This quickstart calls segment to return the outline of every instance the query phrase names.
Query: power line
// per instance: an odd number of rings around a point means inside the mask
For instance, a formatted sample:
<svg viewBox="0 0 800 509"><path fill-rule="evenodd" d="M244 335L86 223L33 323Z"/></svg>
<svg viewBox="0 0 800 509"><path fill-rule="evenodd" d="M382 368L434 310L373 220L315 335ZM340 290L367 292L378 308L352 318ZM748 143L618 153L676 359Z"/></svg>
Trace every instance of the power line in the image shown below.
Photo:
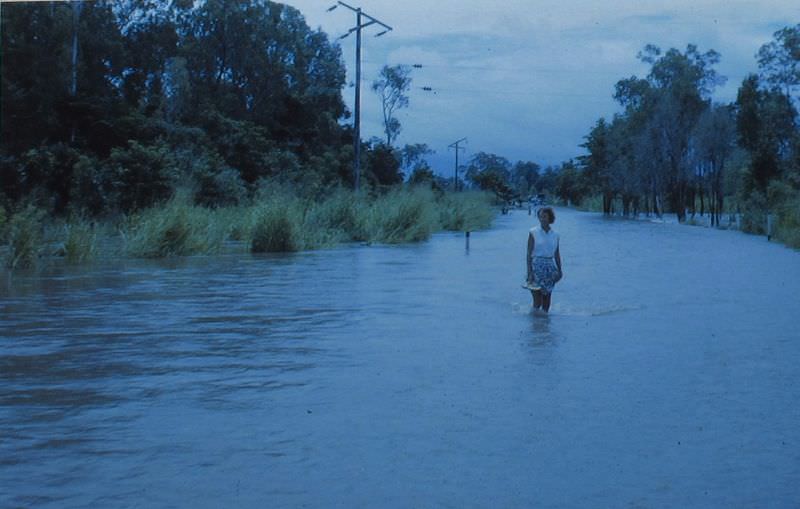
<svg viewBox="0 0 800 509"><path fill-rule="evenodd" d="M516 92L498 89L465 89L459 88L422 86L416 88L422 91L437 94L440 92L449 92L486 95L491 94L497 94L505 96L509 95L527 97L537 97L541 96L552 97L572 97L577 98L592 99L596 100L613 98L611 94L606 95L586 94L575 93L543 92L536 91L528 92Z"/></svg>
<svg viewBox="0 0 800 509"><path fill-rule="evenodd" d="M609 74L619 75L618 71L604 70L568 69L532 67L523 65L518 65L506 67L502 66L476 65L470 64L465 65L455 64L417 64L409 65L415 69L435 68L452 69L458 69L484 71L505 71L514 72L525 71L555 73L603 74ZM382 63L366 60L364 62L373 65L383 65Z"/></svg>
<svg viewBox="0 0 800 509"><path fill-rule="evenodd" d="M624 71L604 70L551 68L533 67L523 65L507 67L472 65L436 64L411 64L410 67L417 69L433 68L448 69L460 69L492 72L493 71L523 72L571 74L592 75L611 75L619 77L621 79L629 77L630 71L626 74ZM719 74L730 81L739 81L745 78L749 73L742 74ZM365 63L376 66L385 65L374 61L364 61ZM650 71L641 73L641 77L645 78Z"/></svg>

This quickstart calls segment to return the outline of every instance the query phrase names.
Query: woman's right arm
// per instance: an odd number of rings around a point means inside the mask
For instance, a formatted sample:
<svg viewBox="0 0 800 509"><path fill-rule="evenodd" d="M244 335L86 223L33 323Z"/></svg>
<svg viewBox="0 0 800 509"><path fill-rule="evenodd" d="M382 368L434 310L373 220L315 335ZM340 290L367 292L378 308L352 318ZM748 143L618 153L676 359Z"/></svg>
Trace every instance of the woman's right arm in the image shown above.
<svg viewBox="0 0 800 509"><path fill-rule="evenodd" d="M527 267L527 280L532 282L533 278L532 259L532 254L534 250L535 242L533 235L529 232L527 247L526 263Z"/></svg>

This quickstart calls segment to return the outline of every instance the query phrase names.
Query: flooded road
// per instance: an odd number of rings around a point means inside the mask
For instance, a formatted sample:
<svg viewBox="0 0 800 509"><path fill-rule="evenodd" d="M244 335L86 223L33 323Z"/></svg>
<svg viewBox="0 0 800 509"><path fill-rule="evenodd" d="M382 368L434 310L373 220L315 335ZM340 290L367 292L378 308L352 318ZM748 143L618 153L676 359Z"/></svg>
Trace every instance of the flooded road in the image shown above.
<svg viewBox="0 0 800 509"><path fill-rule="evenodd" d="M604 219L597 215L557 209L565 278L556 288L551 316L532 316L529 294L522 290L526 235L532 218L520 210L499 218L491 231L473 233L468 251L462 234L442 234L418 245L352 247L282 256L228 256L156 262L136 262L0 277L0 507L621 507L658 508L799 507L800 496L800 254L756 236L684 226Z"/></svg>

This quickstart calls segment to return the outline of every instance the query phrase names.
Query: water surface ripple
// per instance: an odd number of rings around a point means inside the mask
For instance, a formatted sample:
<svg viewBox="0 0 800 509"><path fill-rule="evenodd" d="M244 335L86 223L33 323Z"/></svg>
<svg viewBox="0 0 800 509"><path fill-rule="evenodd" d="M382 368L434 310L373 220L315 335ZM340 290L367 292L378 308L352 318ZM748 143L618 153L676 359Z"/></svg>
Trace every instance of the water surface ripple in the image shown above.
<svg viewBox="0 0 800 509"><path fill-rule="evenodd" d="M200 257L160 262L135 261L7 275L0 278L0 507L648 507L799 507L800 499L800 254L759 237L669 224L603 219L599 215L557 210L566 277L557 287L551 317L533 316L522 288L525 241L531 218L519 211L500 218L492 231L473 233L468 251L461 234L439 234L427 243L404 246L354 246L292 255Z"/></svg>

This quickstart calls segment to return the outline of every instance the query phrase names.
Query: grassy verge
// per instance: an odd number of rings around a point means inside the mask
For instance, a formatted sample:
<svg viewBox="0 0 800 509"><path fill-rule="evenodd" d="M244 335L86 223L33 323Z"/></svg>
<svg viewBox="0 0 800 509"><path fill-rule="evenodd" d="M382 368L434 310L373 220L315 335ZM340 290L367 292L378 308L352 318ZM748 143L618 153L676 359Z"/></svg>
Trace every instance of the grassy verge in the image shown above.
<svg viewBox="0 0 800 509"><path fill-rule="evenodd" d="M62 257L67 263L85 263L101 257L157 258L218 253L227 248L256 252L286 252L326 248L349 242L387 243L392 244L424 241L437 231L471 231L488 228L495 215L489 194L477 192L438 195L428 189L411 187L371 196L341 189L335 190L321 200L309 200L282 187L262 192L250 204L213 209L196 205L185 195L180 193L162 205L144 210L115 222L96 224L78 216L64 223L48 222L41 210L29 206L3 219L0 230L5 247L0 255L9 269L34 267L43 260Z"/></svg>
<svg viewBox="0 0 800 509"><path fill-rule="evenodd" d="M800 196L797 196L781 204L778 209L777 220L774 229L774 235L776 239L796 249L800 249Z"/></svg>

